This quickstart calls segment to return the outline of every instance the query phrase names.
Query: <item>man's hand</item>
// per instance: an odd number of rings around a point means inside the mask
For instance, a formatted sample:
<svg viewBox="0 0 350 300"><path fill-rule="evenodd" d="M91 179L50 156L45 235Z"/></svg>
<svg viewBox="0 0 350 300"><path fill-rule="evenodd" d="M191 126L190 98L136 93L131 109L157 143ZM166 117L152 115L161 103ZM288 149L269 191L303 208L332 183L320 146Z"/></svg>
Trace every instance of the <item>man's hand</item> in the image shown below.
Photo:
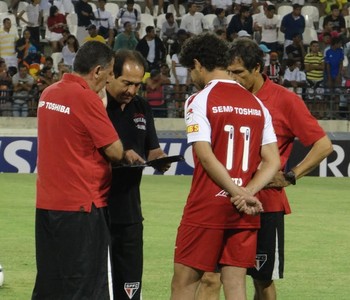
<svg viewBox="0 0 350 300"><path fill-rule="evenodd" d="M270 183L265 186L264 189L273 188L281 188L289 186L292 183L289 181L287 181L285 177L283 172L282 171L278 171Z"/></svg>
<svg viewBox="0 0 350 300"><path fill-rule="evenodd" d="M172 163L165 163L161 164L153 165L154 168L158 171L163 173L165 172L170 168L171 164ZM167 156L165 153L161 155L162 156L157 157L157 159L165 157L167 157Z"/></svg>
<svg viewBox="0 0 350 300"><path fill-rule="evenodd" d="M233 197L231 197L231 202L234 204L238 211L244 213L248 215L257 215L262 212L263 212L263 208L261 202L254 196L246 194L247 195L240 195Z"/></svg>
<svg viewBox="0 0 350 300"><path fill-rule="evenodd" d="M135 165L144 164L145 162L145 160L137 154L134 150L131 149L129 150L124 151L124 158L125 162L131 165Z"/></svg>

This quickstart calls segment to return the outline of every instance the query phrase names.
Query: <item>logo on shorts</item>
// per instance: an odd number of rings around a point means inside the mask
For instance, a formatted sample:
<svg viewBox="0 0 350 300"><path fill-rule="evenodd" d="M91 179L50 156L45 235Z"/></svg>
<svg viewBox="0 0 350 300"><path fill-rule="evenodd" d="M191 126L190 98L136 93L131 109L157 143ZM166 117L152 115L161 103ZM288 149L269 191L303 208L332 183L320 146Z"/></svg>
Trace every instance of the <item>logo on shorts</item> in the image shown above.
<svg viewBox="0 0 350 300"><path fill-rule="evenodd" d="M267 254L258 254L257 256L256 254L256 258L255 267L258 272L263 266L266 263L267 259Z"/></svg>
<svg viewBox="0 0 350 300"><path fill-rule="evenodd" d="M130 283L125 283L124 285L124 289L130 300L131 299L132 299L135 294L139 288L140 284L140 282L132 282Z"/></svg>

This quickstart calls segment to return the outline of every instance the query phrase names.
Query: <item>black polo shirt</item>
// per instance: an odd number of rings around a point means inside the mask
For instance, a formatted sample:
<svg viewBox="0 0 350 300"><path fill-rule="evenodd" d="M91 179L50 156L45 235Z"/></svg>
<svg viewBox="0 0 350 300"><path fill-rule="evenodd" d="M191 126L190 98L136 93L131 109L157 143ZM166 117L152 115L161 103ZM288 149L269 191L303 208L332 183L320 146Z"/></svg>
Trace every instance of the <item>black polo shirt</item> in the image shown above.
<svg viewBox="0 0 350 300"><path fill-rule="evenodd" d="M124 150L132 149L147 161L149 151L160 147L156 133L152 111L146 100L138 96L134 97L132 101L126 105L122 111L120 105L111 95L107 93L108 100L107 111L108 115L117 131L124 146ZM111 222L119 224L131 224L140 222L143 220L141 208L140 190L139 189L141 181L143 168L126 168L113 169L112 183L108 203Z"/></svg>

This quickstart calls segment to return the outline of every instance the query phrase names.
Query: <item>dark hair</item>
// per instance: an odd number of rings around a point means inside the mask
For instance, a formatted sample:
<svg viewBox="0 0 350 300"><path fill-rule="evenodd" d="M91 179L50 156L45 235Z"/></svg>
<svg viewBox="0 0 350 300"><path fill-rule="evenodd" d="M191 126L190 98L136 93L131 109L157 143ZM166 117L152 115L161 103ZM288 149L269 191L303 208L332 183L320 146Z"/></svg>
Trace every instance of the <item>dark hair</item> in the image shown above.
<svg viewBox="0 0 350 300"><path fill-rule="evenodd" d="M225 10L222 8L216 8L215 11L215 15L217 15L217 16L223 12Z"/></svg>
<svg viewBox="0 0 350 300"><path fill-rule="evenodd" d="M335 9L339 9L339 6L337 4L333 4L330 6L330 10L333 11Z"/></svg>
<svg viewBox="0 0 350 300"><path fill-rule="evenodd" d="M103 68L107 67L111 62L113 58L113 52L111 48L107 45L103 43L96 41L88 41L83 44L79 49L76 54L73 65L73 70L77 73L83 75L87 74L97 66L99 65Z"/></svg>
<svg viewBox="0 0 350 300"><path fill-rule="evenodd" d="M49 14L50 17L54 17L54 15L58 10L57 6L53 5L50 7Z"/></svg>
<svg viewBox="0 0 350 300"><path fill-rule="evenodd" d="M127 25L131 24L131 22L127 21L123 24L123 28L126 28Z"/></svg>
<svg viewBox="0 0 350 300"><path fill-rule="evenodd" d="M150 33L153 29L154 31L154 26L147 26L145 29L146 33Z"/></svg>
<svg viewBox="0 0 350 300"><path fill-rule="evenodd" d="M242 5L239 11L239 14L246 13L244 12L249 12L250 10L250 8L246 6Z"/></svg>
<svg viewBox="0 0 350 300"><path fill-rule="evenodd" d="M4 25L6 21L11 21L10 18L5 18L3 19L3 23Z"/></svg>
<svg viewBox="0 0 350 300"><path fill-rule="evenodd" d="M22 68L26 68L28 71L28 67L22 62L21 61L18 65L18 68L16 69L20 70Z"/></svg>
<svg viewBox="0 0 350 300"><path fill-rule="evenodd" d="M127 0L126 3L127 4L134 4L134 0Z"/></svg>
<svg viewBox="0 0 350 300"><path fill-rule="evenodd" d="M161 73L160 69L155 68L157 69L152 69L150 72L150 77L153 78L161 74Z"/></svg>
<svg viewBox="0 0 350 300"><path fill-rule="evenodd" d="M147 63L145 59L140 52L139 52L135 50L129 50L124 49L117 51L115 54L115 59L114 66L113 70L115 78L119 77L122 75L123 69L124 64L128 61L131 61L138 65L143 67L145 71L147 67Z"/></svg>
<svg viewBox="0 0 350 300"><path fill-rule="evenodd" d="M315 40L314 40L310 42L310 46L312 46L314 44L319 44L319 41Z"/></svg>
<svg viewBox="0 0 350 300"><path fill-rule="evenodd" d="M197 6L197 4L193 2L188 2L187 8L189 9L193 6Z"/></svg>
<svg viewBox="0 0 350 300"><path fill-rule="evenodd" d="M341 38L339 37L333 37L331 40L331 44L332 46L342 42Z"/></svg>
<svg viewBox="0 0 350 300"><path fill-rule="evenodd" d="M173 17L173 13L169 12L167 12L165 16L166 19L170 19L168 18Z"/></svg>
<svg viewBox="0 0 350 300"><path fill-rule="evenodd" d="M53 58L50 56L46 56L45 59L46 63L47 61L51 61L53 64Z"/></svg>
<svg viewBox="0 0 350 300"><path fill-rule="evenodd" d="M79 48L79 43L77 39L74 35L71 34L67 36L67 41L71 38L75 39L74 40L74 44L73 44L75 52L77 52Z"/></svg>
<svg viewBox="0 0 350 300"><path fill-rule="evenodd" d="M296 3L292 5L293 9L294 10L302 7L300 4Z"/></svg>
<svg viewBox="0 0 350 300"><path fill-rule="evenodd" d="M185 41L181 50L180 57L180 63L185 67L190 68L194 68L194 59L198 60L202 66L206 68L208 71L212 71L216 68L227 69L230 61L230 58L228 54L228 43L221 39L213 33L204 33L190 38Z"/></svg>
<svg viewBox="0 0 350 300"><path fill-rule="evenodd" d="M276 10L276 7L273 5L268 5L267 8L268 11Z"/></svg>
<svg viewBox="0 0 350 300"><path fill-rule="evenodd" d="M239 58L242 61L245 68L250 72L258 66L259 64L260 68L260 72L262 72L264 67L264 54L263 52L255 41L248 39L236 39L232 44L229 50L229 54L232 62L235 58Z"/></svg>
<svg viewBox="0 0 350 300"><path fill-rule="evenodd" d="M25 36L23 35L27 32L29 32L31 34L30 30L26 28L27 29L23 30L22 35L23 38Z"/></svg>

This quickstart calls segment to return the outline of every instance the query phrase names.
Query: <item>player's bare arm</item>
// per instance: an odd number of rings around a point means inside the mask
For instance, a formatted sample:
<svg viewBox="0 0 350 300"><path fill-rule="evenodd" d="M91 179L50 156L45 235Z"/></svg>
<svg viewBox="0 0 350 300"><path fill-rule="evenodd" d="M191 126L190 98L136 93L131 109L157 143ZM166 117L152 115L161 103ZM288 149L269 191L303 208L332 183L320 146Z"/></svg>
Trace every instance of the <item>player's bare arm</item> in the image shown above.
<svg viewBox="0 0 350 300"><path fill-rule="evenodd" d="M331 142L327 135L316 141L308 153L302 161L296 166L291 169L294 174L294 180L298 179L306 175L319 165L322 160L326 157L333 151L333 147ZM267 184L265 188L279 188L286 187L294 183L285 175L287 174L279 170L275 175L272 181L268 184Z"/></svg>
<svg viewBox="0 0 350 300"><path fill-rule="evenodd" d="M310 150L303 160L296 166L292 168L293 172L295 173L296 179L298 179L304 176L310 172L316 167L319 165L322 160L326 157L333 151L333 147L331 142L327 135L326 135L313 144L312 148Z"/></svg>
<svg viewBox="0 0 350 300"><path fill-rule="evenodd" d="M278 147L276 142L274 143L266 144L261 147L261 154L262 160L257 171L251 181L247 184L246 188L252 192L252 194L255 194L262 189L273 179L275 174L277 173L280 168L280 157Z"/></svg>
<svg viewBox="0 0 350 300"><path fill-rule="evenodd" d="M272 180L264 187L264 189L271 188L281 188L286 187L292 184L292 182L286 179L284 172L280 171L278 171L274 176Z"/></svg>

